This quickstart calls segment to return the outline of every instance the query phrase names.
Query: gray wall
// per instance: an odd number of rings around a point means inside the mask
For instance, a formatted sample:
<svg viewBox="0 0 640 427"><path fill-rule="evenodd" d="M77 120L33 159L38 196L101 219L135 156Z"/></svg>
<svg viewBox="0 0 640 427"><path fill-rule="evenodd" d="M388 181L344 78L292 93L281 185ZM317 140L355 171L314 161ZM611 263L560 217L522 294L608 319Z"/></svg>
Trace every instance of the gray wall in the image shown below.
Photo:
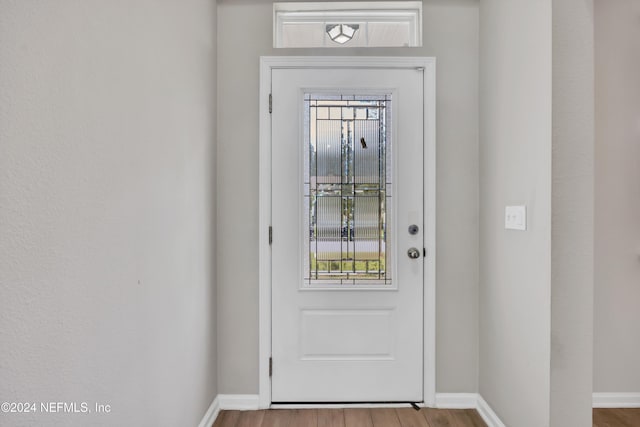
<svg viewBox="0 0 640 427"><path fill-rule="evenodd" d="M272 49L272 2L263 0L226 0L219 3L218 122L218 242L225 242L218 254L218 295L221 302L218 313L219 385L221 393L258 393L258 272L257 268L258 210L258 106L255 101L259 90L259 55L390 55L435 56L437 60L437 178L438 182L437 207L438 223L437 246L437 392L477 392L478 337L477 333L478 259L478 2L474 0L424 0L424 46L420 48L390 49Z"/></svg>
<svg viewBox="0 0 640 427"><path fill-rule="evenodd" d="M553 0L553 112L552 199L552 229L551 324L551 403L550 426L592 426L593 309L594 237L593 209L594 203L594 52L593 0Z"/></svg>
<svg viewBox="0 0 640 427"><path fill-rule="evenodd" d="M521 427L549 426L550 344L551 157L552 115L551 1L507 0L482 0L480 14L480 167L481 184L480 223L480 393L506 425ZM528 230L524 232L504 230L504 205L522 204L527 206Z"/></svg>
<svg viewBox="0 0 640 427"><path fill-rule="evenodd" d="M113 409L109 415L32 414L12 415L0 414L1 425L76 426L196 426L217 393L213 221L214 207L215 75L215 2L211 0L110 2L93 0L23 1L0 0L0 293L0 401L109 403Z"/></svg>
<svg viewBox="0 0 640 427"><path fill-rule="evenodd" d="M593 90L593 3L589 0L565 0L533 2L521 0L483 0L481 4L480 49L480 173L481 177L480 270L480 393L507 426L591 426L593 303L594 97ZM523 204L527 206L528 229L525 233L504 230L504 205Z"/></svg>
<svg viewBox="0 0 640 427"><path fill-rule="evenodd" d="M640 392L640 370L634 368L640 359L640 311L637 306L640 299L640 57L640 3L636 0L595 0L596 68L596 145L595 270L594 387L595 392Z"/></svg>

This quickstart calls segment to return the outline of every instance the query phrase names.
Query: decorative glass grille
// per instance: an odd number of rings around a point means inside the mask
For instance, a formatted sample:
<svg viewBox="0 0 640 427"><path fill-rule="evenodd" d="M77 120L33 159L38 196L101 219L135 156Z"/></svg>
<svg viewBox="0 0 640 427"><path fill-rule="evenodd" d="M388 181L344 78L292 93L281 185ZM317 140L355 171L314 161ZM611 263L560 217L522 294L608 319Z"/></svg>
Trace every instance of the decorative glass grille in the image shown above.
<svg viewBox="0 0 640 427"><path fill-rule="evenodd" d="M390 118L391 95L318 95L306 94L304 100L305 124L304 196L305 226L305 281L307 285L391 284L390 260L391 170Z"/></svg>
<svg viewBox="0 0 640 427"><path fill-rule="evenodd" d="M377 1L354 2L335 1L327 2L274 2L273 7L273 44L275 48L329 48L352 47L408 47L422 46L422 1ZM358 25L358 29L350 40L343 44L333 42L327 30L338 24Z"/></svg>

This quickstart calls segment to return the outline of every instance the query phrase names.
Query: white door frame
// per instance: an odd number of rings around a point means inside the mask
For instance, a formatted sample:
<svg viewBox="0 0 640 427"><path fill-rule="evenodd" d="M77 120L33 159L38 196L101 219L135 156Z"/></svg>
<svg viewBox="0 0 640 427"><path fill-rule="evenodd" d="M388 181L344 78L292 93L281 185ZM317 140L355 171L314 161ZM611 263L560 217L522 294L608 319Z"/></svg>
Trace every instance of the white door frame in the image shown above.
<svg viewBox="0 0 640 427"><path fill-rule="evenodd" d="M269 374L269 361L272 341L271 330L271 289L272 285L271 266L271 247L269 241L269 228L271 224L271 181L272 153L270 101L272 69L281 68L359 68L388 69L419 68L424 69L424 204L425 241L427 256L424 262L424 377L423 381L424 393L424 405L435 406L436 367L435 360L436 303L436 249L436 131L435 127L436 103L435 83L436 63L434 57L336 57L322 56L308 57L287 56L283 57L260 57L259 142L259 341L259 407L265 409L271 407L271 380Z"/></svg>

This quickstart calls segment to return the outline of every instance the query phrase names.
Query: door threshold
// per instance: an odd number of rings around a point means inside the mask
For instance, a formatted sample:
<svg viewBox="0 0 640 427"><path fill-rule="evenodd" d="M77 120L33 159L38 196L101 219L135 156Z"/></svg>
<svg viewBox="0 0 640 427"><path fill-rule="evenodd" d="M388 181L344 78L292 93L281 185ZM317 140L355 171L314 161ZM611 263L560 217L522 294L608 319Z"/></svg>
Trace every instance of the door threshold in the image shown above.
<svg viewBox="0 0 640 427"><path fill-rule="evenodd" d="M424 402L412 402L403 401L399 402L272 402L269 409L334 409L357 408L409 408L417 406L424 407Z"/></svg>

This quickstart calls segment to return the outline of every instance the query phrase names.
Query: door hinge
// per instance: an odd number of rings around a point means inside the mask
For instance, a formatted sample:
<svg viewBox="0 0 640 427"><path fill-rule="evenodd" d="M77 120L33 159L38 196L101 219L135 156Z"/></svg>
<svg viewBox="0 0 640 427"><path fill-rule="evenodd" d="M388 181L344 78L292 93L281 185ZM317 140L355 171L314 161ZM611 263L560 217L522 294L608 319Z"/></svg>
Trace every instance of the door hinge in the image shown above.
<svg viewBox="0 0 640 427"><path fill-rule="evenodd" d="M272 94L269 94L269 113L272 113L272 100L273 102Z"/></svg>
<svg viewBox="0 0 640 427"><path fill-rule="evenodd" d="M426 248L423 248L423 257L426 258L427 254Z"/></svg>
<svg viewBox="0 0 640 427"><path fill-rule="evenodd" d="M273 230L272 226L269 226L268 236L269 244L270 245L272 244L273 240Z"/></svg>
<svg viewBox="0 0 640 427"><path fill-rule="evenodd" d="M272 377L273 371L273 361L271 356L269 359L269 377Z"/></svg>

